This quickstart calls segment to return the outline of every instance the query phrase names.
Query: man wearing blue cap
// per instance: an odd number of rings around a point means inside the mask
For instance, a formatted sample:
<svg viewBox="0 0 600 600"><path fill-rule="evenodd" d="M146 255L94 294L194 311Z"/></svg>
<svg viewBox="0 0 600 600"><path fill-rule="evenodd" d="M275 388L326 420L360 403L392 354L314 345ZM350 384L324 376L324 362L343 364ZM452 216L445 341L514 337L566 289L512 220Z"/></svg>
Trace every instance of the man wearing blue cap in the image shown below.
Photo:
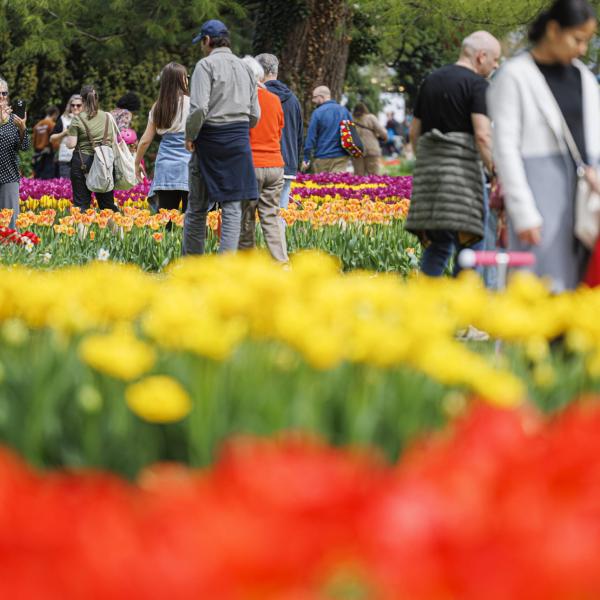
<svg viewBox="0 0 600 600"><path fill-rule="evenodd" d="M204 57L197 64L192 76L190 88L190 114L186 123L186 147L193 153L189 168L189 195L184 224L183 254L204 254L206 235L206 220L209 207L216 203L220 204L222 211L220 252L237 250L241 223L241 201L258 199L258 192L249 139L249 129L256 125L260 117L256 81L252 70L231 52L229 33L226 26L219 20L209 20L202 25L192 43L200 43Z"/></svg>

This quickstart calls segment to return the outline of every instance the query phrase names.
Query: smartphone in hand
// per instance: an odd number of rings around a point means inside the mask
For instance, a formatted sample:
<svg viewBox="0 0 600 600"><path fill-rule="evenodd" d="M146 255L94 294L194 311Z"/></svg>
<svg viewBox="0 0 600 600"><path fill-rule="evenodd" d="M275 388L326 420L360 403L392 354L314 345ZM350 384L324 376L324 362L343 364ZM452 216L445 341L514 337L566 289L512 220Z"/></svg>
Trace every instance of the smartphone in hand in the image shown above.
<svg viewBox="0 0 600 600"><path fill-rule="evenodd" d="M21 99L13 101L12 106L13 113L17 116L22 119L25 117L26 109L26 102Z"/></svg>

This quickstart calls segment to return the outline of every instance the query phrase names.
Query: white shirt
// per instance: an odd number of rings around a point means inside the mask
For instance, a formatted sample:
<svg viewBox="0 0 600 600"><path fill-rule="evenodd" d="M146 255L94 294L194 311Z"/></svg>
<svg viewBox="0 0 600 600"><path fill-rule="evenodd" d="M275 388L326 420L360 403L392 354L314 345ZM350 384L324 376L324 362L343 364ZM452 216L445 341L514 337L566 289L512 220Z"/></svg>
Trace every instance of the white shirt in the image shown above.
<svg viewBox="0 0 600 600"><path fill-rule="evenodd" d="M66 137L61 140L59 148L58 159L59 162L70 162L74 151L74 149L67 148L66 143ZM64 115L60 117L62 122L63 127L63 131L66 131L69 127L73 119L71 116L64 116Z"/></svg>
<svg viewBox="0 0 600 600"><path fill-rule="evenodd" d="M174 120L170 127L166 129L161 129L157 128L156 131L159 135L164 135L170 133L184 133L186 121L190 111L190 96L183 95L180 102L178 111ZM153 122L152 111L154 109L154 105L149 114L149 122Z"/></svg>

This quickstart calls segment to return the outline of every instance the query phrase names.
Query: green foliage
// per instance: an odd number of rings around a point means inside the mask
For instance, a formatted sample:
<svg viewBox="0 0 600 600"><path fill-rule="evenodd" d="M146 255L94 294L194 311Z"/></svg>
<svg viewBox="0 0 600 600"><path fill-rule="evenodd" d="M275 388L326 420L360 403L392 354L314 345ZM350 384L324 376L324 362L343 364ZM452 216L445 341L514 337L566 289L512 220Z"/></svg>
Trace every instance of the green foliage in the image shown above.
<svg viewBox="0 0 600 600"><path fill-rule="evenodd" d="M364 7L376 16L375 23L381 38L380 50L382 58L397 71L397 83L405 88L409 106L413 102L417 90L425 75L437 67L456 60L462 39L470 33L483 28L500 38L520 29L532 20L541 9L549 4L548 0L458 0L363 0Z"/></svg>
<svg viewBox="0 0 600 600"><path fill-rule="evenodd" d="M94 236L93 241L87 232L82 239L77 235L70 236L56 233L53 228L34 225L27 228L38 235L43 241L30 252L22 245L7 245L0 254L0 264L21 264L30 267L48 269L73 265L82 265L97 259L100 249L107 250L112 261L133 263L147 271L161 271L169 264L181 256L182 236L181 228L177 227L170 231L160 230L164 237L160 243L155 242L147 229L137 228L123 237L109 228L100 229L95 223L90 229ZM340 258L343 270L367 269L396 272L406 277L417 268L420 251L418 240L404 230L402 221L397 220L390 224L365 224L329 225L316 228L309 223L299 221L286 228L287 245L291 254L307 248L323 251ZM219 238L209 229L206 251L216 252ZM257 226L257 243L259 247L265 247L261 229Z"/></svg>
<svg viewBox="0 0 600 600"><path fill-rule="evenodd" d="M119 97L129 89L138 93L142 100L142 122L158 91L157 78L163 65L173 60L186 65L190 71L199 58L199 51L190 42L200 23L206 19L217 16L235 23L244 17L245 11L237 0L96 0L0 0L0 74L8 81L12 96L26 98L30 105L30 124L43 115L45 105L53 103L63 106L71 94L79 90L84 82L93 82L98 86L102 107L111 109Z"/></svg>
<svg viewBox="0 0 600 600"><path fill-rule="evenodd" d="M298 22L307 18L310 13L306 0L288 0L284 2L280 0L263 0L255 5L256 22L253 43L253 50L255 54L267 52L280 56L287 39L288 34Z"/></svg>
<svg viewBox="0 0 600 600"><path fill-rule="evenodd" d="M351 64L348 68L345 87L345 92L348 97L348 105L351 110L359 102L364 102L372 113L376 114L381 108L381 103L380 98L381 88L377 85L371 84L371 76L369 73L361 74L360 68L355 64Z"/></svg>

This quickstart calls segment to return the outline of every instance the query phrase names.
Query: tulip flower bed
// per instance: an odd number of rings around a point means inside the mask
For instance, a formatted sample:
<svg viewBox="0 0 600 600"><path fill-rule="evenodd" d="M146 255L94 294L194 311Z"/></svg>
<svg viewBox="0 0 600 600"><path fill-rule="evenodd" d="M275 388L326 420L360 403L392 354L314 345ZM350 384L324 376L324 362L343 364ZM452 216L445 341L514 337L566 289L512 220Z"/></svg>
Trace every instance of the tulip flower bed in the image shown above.
<svg viewBox="0 0 600 600"><path fill-rule="evenodd" d="M360 178L345 174L312 176L300 175L292 190L292 203L282 214L287 224L288 247L291 253L307 248L318 249L339 257L345 270L360 268L381 271L395 271L406 275L417 267L420 248L417 239L403 230L411 189L411 178L377 177ZM147 199L148 185L143 184L128 192L116 192L116 198L123 211L107 229L110 213L71 214L71 189L68 180L25 180L21 182L21 214L17 224L21 231L30 230L41 238L42 243L34 250L13 248L0 252L0 261L6 264L22 263L32 267L51 267L85 263L102 255L118 262L134 262L146 270L158 271L180 255L183 219L176 211L155 217L148 209ZM207 252L212 252L217 248L219 213L210 213ZM256 229L258 246L264 246L260 228ZM0 222L10 223L10 216L6 211ZM170 220L176 226L171 230L165 230Z"/></svg>
<svg viewBox="0 0 600 600"><path fill-rule="evenodd" d="M588 290L553 297L535 278L516 277L507 293L495 296L484 289L476 276L452 280L414 279L405 284L394 275L361 273L339 274L339 264L325 255L300 252L287 272L263 255L253 253L182 260L160 276L145 274L133 267L99 262L83 267L46 271L11 267L0 270L0 438L37 465L100 465L130 475L156 460L174 459L195 465L210 464L217 446L234 433L271 434L291 428L312 431L337 444L355 443L376 445L393 458L413 436L440 426L449 415L463 410L466 394L474 393L494 405L517 406L529 397L544 408L555 409L583 392L599 390L600 364L600 292ZM456 333L471 323L506 343L505 355L498 360L489 350L482 352L456 340ZM552 351L549 342L564 335L563 349Z"/></svg>
<svg viewBox="0 0 600 600"><path fill-rule="evenodd" d="M163 599L191 600L199 598L280 600L284 598L398 600L480 599L545 600L600 598L600 575L597 567L600 550L600 411L596 403L571 409L549 423L532 411L504 411L478 407L446 432L411 450L392 468L368 451L338 450L299 436L274 440L240 439L229 443L212 469L197 473L175 465L158 465L141 473L135 486L102 472L36 473L7 451L0 452L0 536L3 551L0 563L0 598L42 598L46 600Z"/></svg>

